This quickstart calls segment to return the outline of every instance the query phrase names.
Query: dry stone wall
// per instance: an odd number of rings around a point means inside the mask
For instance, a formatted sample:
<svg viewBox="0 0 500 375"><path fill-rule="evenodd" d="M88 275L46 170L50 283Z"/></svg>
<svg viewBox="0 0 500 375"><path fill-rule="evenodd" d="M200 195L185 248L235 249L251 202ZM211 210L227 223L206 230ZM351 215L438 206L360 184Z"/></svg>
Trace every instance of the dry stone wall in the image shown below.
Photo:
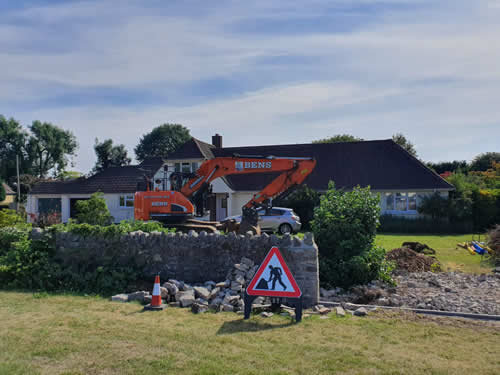
<svg viewBox="0 0 500 375"><path fill-rule="evenodd" d="M282 237L264 234L255 237L249 233L245 235L196 233L192 231L188 234L178 233L162 233L158 232L146 233L139 231L113 238L85 237L67 232L55 232L56 253L62 263L69 267L97 266L102 262L112 260L114 264L133 265L146 277L153 276L159 273L162 280L175 279L191 283L201 283L211 280L215 282L224 281L234 265L244 257L250 259L259 265L273 245L278 247L302 291L304 302L308 307L319 302L319 279L318 250L311 233L307 233L302 240L295 236L286 235Z"/></svg>

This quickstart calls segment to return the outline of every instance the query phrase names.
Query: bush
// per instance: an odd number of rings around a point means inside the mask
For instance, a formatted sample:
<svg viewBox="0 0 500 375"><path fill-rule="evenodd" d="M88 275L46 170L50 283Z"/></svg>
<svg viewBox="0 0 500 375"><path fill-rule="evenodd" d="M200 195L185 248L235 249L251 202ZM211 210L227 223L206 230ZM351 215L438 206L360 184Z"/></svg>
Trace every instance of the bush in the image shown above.
<svg viewBox="0 0 500 375"><path fill-rule="evenodd" d="M488 245L493 251L492 258L495 265L500 265L500 225L496 225L496 227L492 229L488 232Z"/></svg>
<svg viewBox="0 0 500 375"><path fill-rule="evenodd" d="M50 246L48 237L33 242L29 237L30 228L26 226L23 227L10 227L0 228L0 283L3 287L37 289L49 290L55 288L57 283L56 279L59 267L51 260L54 254L54 248Z"/></svg>
<svg viewBox="0 0 500 375"><path fill-rule="evenodd" d="M15 210L5 209L1 210L0 211L0 228L13 226L25 224L26 220L21 216L17 214Z"/></svg>
<svg viewBox="0 0 500 375"><path fill-rule="evenodd" d="M475 229L478 231L488 230L494 225L500 222L500 189L496 189L492 190L480 190L474 193L473 217Z"/></svg>
<svg viewBox="0 0 500 375"><path fill-rule="evenodd" d="M171 232L175 230L163 228L160 222L142 222L124 221L116 225L102 226L86 224L79 224L71 221L67 224L58 224L47 228L42 237L35 240L30 239L31 225L23 223L16 226L0 228L0 287L52 291L66 291L92 293L107 295L122 291L141 278L140 267L134 263L134 258L124 265L116 256L121 250L116 248L108 257L99 257L99 261L91 254L83 252L65 257L60 254L56 256L55 244L53 239L56 232L69 232L85 236L96 236L104 239L138 230L145 232L159 231L164 232Z"/></svg>
<svg viewBox="0 0 500 375"><path fill-rule="evenodd" d="M362 284L377 278L383 278L390 279L390 265L385 263L385 250L374 246L374 241L380 212L379 197L371 194L370 189L357 187L349 192L343 192L335 189L333 182L330 182L327 192L321 197L319 206L314 209L314 219L311 224L319 249L320 273L320 281L327 287L347 287L357 284Z"/></svg>
<svg viewBox="0 0 500 375"><path fill-rule="evenodd" d="M6 196L6 192L4 186L3 187L3 182L0 178L0 202L5 200Z"/></svg>
<svg viewBox="0 0 500 375"><path fill-rule="evenodd" d="M84 223L77 223L70 219L67 224L61 224L53 226L53 229L62 232L69 232L83 236L112 237L136 231L141 231L149 233L156 231L166 233L175 233L175 228L165 228L160 222L152 221L144 222L144 221L122 220L119 224L115 224L106 226L95 225Z"/></svg>
<svg viewBox="0 0 500 375"><path fill-rule="evenodd" d="M310 223L314 217L314 208L319 205L319 193L305 185L301 185L298 189L294 191L284 199L277 200L273 201L273 205L283 207L292 208L296 214L300 217L302 225L302 229L310 229Z"/></svg>
<svg viewBox="0 0 500 375"><path fill-rule="evenodd" d="M86 200L81 200L76 202L77 218L78 222L83 223L94 225L103 225L101 226L109 225L113 222L113 218L110 213L105 200L102 193L93 193L90 199Z"/></svg>

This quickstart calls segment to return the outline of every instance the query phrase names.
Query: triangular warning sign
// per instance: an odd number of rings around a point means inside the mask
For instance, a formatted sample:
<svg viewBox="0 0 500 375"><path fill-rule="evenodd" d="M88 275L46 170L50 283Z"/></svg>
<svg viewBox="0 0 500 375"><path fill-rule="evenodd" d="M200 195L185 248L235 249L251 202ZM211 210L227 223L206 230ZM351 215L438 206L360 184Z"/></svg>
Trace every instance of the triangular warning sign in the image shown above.
<svg viewBox="0 0 500 375"><path fill-rule="evenodd" d="M273 247L269 252L260 266L250 283L247 289L247 294L257 296L285 297L296 298L301 297L301 292L296 282L277 247Z"/></svg>

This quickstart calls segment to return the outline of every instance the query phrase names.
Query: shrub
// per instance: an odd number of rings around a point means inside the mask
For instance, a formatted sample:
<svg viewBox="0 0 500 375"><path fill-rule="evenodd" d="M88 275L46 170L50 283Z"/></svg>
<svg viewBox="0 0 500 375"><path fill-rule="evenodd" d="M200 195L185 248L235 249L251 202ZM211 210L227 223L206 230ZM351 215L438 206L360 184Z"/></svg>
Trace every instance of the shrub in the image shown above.
<svg viewBox="0 0 500 375"><path fill-rule="evenodd" d="M448 199L444 198L437 192L431 195L423 197L420 204L418 208L418 212L423 214L428 215L434 220L442 219L448 216L448 210L449 208Z"/></svg>
<svg viewBox="0 0 500 375"><path fill-rule="evenodd" d="M488 245L493 251L492 258L495 265L500 265L500 225L496 225L495 228L491 229L488 233Z"/></svg>
<svg viewBox="0 0 500 375"><path fill-rule="evenodd" d="M370 189L357 187L349 192L343 192L335 189L333 182L330 182L327 192L321 197L319 206L314 210L314 219L311 224L319 249L320 273L320 279L323 285L330 287L337 286L346 287L367 282L380 277L390 278L390 265L385 263L385 250L374 246L374 241L380 212L379 197L371 194Z"/></svg>
<svg viewBox="0 0 500 375"><path fill-rule="evenodd" d="M61 213L59 212L49 212L51 213L39 214L35 221L35 225L42 228L48 227L57 224L61 223Z"/></svg>
<svg viewBox="0 0 500 375"><path fill-rule="evenodd" d="M55 289L57 282L56 280L59 267L50 260L54 254L54 248L49 245L49 238L45 237L37 241L32 241L29 237L30 228L27 225L21 228L13 227L0 228L0 284L5 287L36 289Z"/></svg>
<svg viewBox="0 0 500 375"><path fill-rule="evenodd" d="M5 200L6 196L6 192L4 186L3 187L3 182L0 178L0 202Z"/></svg>
<svg viewBox="0 0 500 375"><path fill-rule="evenodd" d="M105 200L102 193L93 193L90 199L86 200L81 200L76 202L77 218L78 222L83 223L94 225L109 225L113 222L113 218L110 213Z"/></svg>
<svg viewBox="0 0 500 375"><path fill-rule="evenodd" d="M156 231L158 232L171 233L175 233L175 228L165 228L160 222L152 221L144 222L144 221L122 220L119 224L115 224L106 226L95 225L84 223L78 223L70 219L67 224L61 224L53 226L53 229L62 232L69 232L84 236L112 237L135 231L141 231L149 233Z"/></svg>
<svg viewBox="0 0 500 375"><path fill-rule="evenodd" d="M0 211L0 228L3 227L15 226L18 225L25 224L26 222L22 216L17 214L15 210L5 209L1 210Z"/></svg>
<svg viewBox="0 0 500 375"><path fill-rule="evenodd" d="M292 208L296 214L300 217L302 225L302 229L310 229L310 223L314 216L314 209L319 203L319 193L305 185L302 185L284 199L276 200L272 203L277 206Z"/></svg>

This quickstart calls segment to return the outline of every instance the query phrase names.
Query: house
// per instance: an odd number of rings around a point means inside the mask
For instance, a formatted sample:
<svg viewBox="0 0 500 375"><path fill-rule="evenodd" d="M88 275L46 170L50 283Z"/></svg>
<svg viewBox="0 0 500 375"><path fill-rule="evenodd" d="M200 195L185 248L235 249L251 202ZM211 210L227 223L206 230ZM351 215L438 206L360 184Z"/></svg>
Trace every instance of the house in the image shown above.
<svg viewBox="0 0 500 375"><path fill-rule="evenodd" d="M233 147L222 147L222 136L216 134L212 139L212 145L193 138L166 159L154 158L135 166L110 168L94 176L66 182L45 182L37 184L28 196L28 212L36 215L49 209L60 210L63 222L74 215L74 203L79 199L86 199L94 192L99 191L103 192L109 208L116 221L133 218L133 196L138 187L137 183L145 175L152 179L154 188L167 191L171 188L168 176L174 171L195 172L204 161L216 157L254 155L292 157L314 157L317 161L316 169L305 179L305 184L318 191L325 191L330 180L335 181L336 187L349 190L356 186L370 186L372 191L380 194L382 213L411 217L419 216L417 209L423 196L437 192L445 196L455 188L398 145L391 140L383 140L322 144L303 144ZM212 182L211 220L220 220L228 216L240 214L242 206L247 202L261 189L274 179L279 173L265 173L259 174L226 176Z"/></svg>
<svg viewBox="0 0 500 375"><path fill-rule="evenodd" d="M15 198L16 194L7 184L3 183L2 184L2 185L5 191L5 199L2 201L0 201L0 209L7 208L14 208L15 202Z"/></svg>

